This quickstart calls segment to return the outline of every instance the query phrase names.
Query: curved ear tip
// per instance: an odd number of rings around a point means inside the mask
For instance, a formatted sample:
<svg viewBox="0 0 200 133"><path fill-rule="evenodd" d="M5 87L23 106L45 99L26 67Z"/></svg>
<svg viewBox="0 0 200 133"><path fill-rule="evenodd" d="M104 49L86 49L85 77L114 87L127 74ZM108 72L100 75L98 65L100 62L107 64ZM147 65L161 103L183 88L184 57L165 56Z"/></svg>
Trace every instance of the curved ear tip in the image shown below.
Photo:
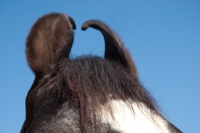
<svg viewBox="0 0 200 133"><path fill-rule="evenodd" d="M73 25L73 30L76 30L76 25Z"/></svg>
<svg viewBox="0 0 200 133"><path fill-rule="evenodd" d="M72 27L74 31L76 28L76 24L74 23Z"/></svg>
<svg viewBox="0 0 200 133"><path fill-rule="evenodd" d="M87 30L88 26L85 22L83 25L82 23L81 29L83 30Z"/></svg>
<svg viewBox="0 0 200 133"><path fill-rule="evenodd" d="M77 29L76 28L76 25L74 20L73 19L73 18L69 17L71 16L68 16L69 20L72 25L73 30Z"/></svg>

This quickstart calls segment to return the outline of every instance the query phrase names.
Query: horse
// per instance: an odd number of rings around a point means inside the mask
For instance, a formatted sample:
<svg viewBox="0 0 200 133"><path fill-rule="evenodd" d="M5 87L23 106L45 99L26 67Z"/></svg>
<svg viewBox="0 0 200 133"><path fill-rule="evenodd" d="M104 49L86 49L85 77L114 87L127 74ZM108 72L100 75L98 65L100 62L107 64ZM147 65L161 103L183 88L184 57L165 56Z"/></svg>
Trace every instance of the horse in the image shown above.
<svg viewBox="0 0 200 133"><path fill-rule="evenodd" d="M76 27L75 21L69 15L58 13L49 13L39 18L32 27L28 35L26 42L26 55L28 64L35 75L35 78L31 87L26 96L26 115L24 123L21 129L21 133L55 133L136 133L181 133L181 131L163 117L154 99L146 89L141 85L135 64L129 52L125 47L119 36L106 24L98 20L89 20L83 23L81 29L85 31L90 28L100 31L104 38L105 44L105 50L104 57L89 55L83 55L72 59L69 55L73 44L74 36L74 31Z"/></svg>

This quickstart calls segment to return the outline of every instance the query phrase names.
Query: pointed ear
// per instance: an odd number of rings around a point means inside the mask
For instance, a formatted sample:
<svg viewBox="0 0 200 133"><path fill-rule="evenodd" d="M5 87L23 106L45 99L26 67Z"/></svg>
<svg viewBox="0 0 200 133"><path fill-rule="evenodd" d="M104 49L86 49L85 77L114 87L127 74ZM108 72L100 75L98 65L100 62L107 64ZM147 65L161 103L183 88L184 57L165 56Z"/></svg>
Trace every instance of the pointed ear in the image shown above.
<svg viewBox="0 0 200 133"><path fill-rule="evenodd" d="M132 59L130 54L126 48L125 49L124 45L118 36L118 35L113 32L107 25L100 21L96 20L89 20L82 24L82 30L86 30L89 27L91 27L98 30L103 34L105 42L105 51L104 58L111 61L114 61L126 68L129 69L133 76L134 75L137 79L138 77L138 76L137 72L136 67L133 60Z"/></svg>
<svg viewBox="0 0 200 133"><path fill-rule="evenodd" d="M28 63L30 67L33 71L37 77L41 77L50 72L52 66L58 62L61 58L68 57L72 46L74 35L73 31L76 27L74 20L70 17L64 14L52 13L43 16L36 21L34 25L33 25L27 38L26 45L26 55Z"/></svg>

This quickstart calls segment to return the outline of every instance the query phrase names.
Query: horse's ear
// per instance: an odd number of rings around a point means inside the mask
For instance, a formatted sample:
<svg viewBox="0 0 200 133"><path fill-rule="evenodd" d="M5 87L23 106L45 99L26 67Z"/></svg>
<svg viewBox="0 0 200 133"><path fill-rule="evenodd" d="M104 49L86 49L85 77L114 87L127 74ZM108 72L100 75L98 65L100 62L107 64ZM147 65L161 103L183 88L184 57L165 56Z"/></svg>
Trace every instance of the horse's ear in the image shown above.
<svg viewBox="0 0 200 133"><path fill-rule="evenodd" d="M60 58L68 57L72 46L74 36L73 29L76 29L76 26L74 20L70 17L64 14L60 14L52 13L53 14L48 14L38 19L32 27L26 41L26 55L28 63L30 67L33 71L35 73L36 77L40 77L46 74L50 71L52 66L58 62Z"/></svg>
<svg viewBox="0 0 200 133"><path fill-rule="evenodd" d="M114 61L126 68L129 69L133 76L134 75L137 79L138 77L138 76L137 72L136 67L133 60L132 59L130 54L126 48L125 49L124 45L118 36L105 24L100 21L96 20L89 20L82 24L82 30L86 30L89 27L91 27L98 30L103 34L105 42L105 51L104 58L111 61Z"/></svg>
<svg viewBox="0 0 200 133"><path fill-rule="evenodd" d="M74 20L72 20L74 19L69 16L68 17L69 21L71 24L73 29L75 30L76 29L76 25Z"/></svg>

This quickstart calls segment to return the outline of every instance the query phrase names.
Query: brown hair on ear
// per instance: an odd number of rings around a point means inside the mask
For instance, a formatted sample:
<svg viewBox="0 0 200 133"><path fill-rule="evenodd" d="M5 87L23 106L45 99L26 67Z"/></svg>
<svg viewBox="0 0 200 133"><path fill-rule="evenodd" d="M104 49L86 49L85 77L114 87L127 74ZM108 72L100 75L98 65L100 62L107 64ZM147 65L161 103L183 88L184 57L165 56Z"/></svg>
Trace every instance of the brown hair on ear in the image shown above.
<svg viewBox="0 0 200 133"><path fill-rule="evenodd" d="M72 29L76 29L76 26L74 20L70 17L64 14L55 13L51 13L43 16L36 21L34 25L33 25L27 38L26 45L26 55L28 63L30 67L33 71L35 73L36 77L41 77L49 72L50 72L52 66L60 59L66 57L68 57L72 46L74 34Z"/></svg>
<svg viewBox="0 0 200 133"><path fill-rule="evenodd" d="M104 23L100 21L96 20L89 20L82 24L82 30L86 30L89 27L91 27L98 30L103 34L105 42L105 51L104 58L108 60L117 62L119 64L128 69L135 78L138 78L138 76L137 72L136 67L133 60L132 59L130 54L126 48L125 49L124 45L117 34L113 31Z"/></svg>
<svg viewBox="0 0 200 133"><path fill-rule="evenodd" d="M69 56L70 51L72 46L74 35L73 30L77 28L76 27L74 20L70 17L64 14L56 13L51 13L41 17L35 22L30 31L26 41L26 55L28 63L28 64L34 73L35 75L35 79L27 95L26 100L26 119L23 126L21 130L21 133L23 133L27 131L32 121L33 117L33 112L35 99L38 89L35 87L37 86L39 81L44 75L49 73L54 65L55 65L62 59Z"/></svg>

